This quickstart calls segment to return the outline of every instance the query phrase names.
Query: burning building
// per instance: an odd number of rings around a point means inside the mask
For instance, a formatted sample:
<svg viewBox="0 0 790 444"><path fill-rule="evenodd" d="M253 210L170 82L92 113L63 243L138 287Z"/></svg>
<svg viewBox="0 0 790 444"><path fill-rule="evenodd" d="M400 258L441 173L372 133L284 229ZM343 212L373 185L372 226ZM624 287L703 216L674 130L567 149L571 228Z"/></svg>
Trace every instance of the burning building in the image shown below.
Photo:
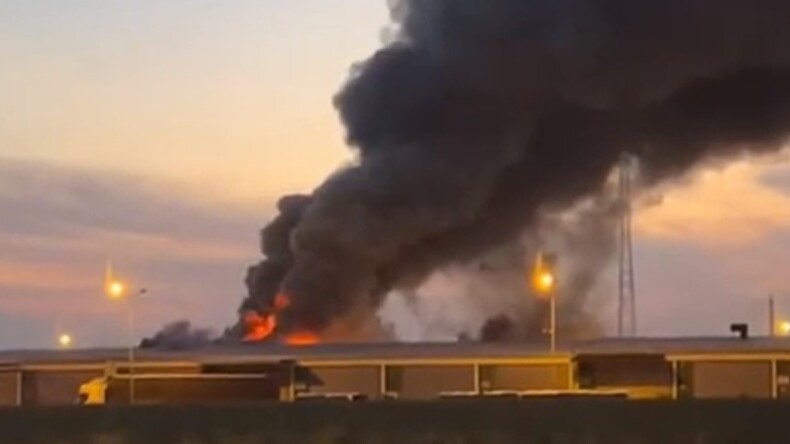
<svg viewBox="0 0 790 444"><path fill-rule="evenodd" d="M332 175L308 196L288 196L279 201L279 215L263 231L263 262L250 267L246 282L250 293L241 306L237 334L255 340L275 336L306 344L337 329L347 333L365 327L392 290L417 286L436 269L469 261L538 228L542 215L567 209L584 201L595 202L604 192L606 180L624 152L637 157L646 187L677 177L714 159L769 152L782 148L790 130L790 4L784 0L490 0L403 0L391 2L394 36L367 60L356 65L334 102L347 131L347 142L357 155L355 164ZM588 264L582 270L598 269L604 264ZM607 213L591 211L588 218Z"/></svg>

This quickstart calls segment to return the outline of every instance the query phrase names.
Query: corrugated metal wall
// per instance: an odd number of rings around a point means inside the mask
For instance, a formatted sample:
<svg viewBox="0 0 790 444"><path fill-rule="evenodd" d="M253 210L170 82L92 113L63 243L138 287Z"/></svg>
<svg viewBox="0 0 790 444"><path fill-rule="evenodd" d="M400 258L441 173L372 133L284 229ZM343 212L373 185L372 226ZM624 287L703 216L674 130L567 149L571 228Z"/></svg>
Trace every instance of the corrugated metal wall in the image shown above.
<svg viewBox="0 0 790 444"><path fill-rule="evenodd" d="M303 368L299 370L297 388L310 393L358 393L366 395L371 399L377 399L381 397L382 390L381 385L380 366L363 366L319 367Z"/></svg>
<svg viewBox="0 0 790 444"><path fill-rule="evenodd" d="M148 374L196 374L201 373L201 367L196 364L194 365L180 365L176 366L162 365L152 365L136 366L133 371L135 375ZM129 367L124 364L116 364L112 368L116 374L129 374Z"/></svg>
<svg viewBox="0 0 790 444"><path fill-rule="evenodd" d="M441 392L464 391L472 391L476 389L474 365L439 366L430 366L408 365L406 366L395 366L387 368L387 391L397 393L400 399L413 399L417 400L437 398Z"/></svg>
<svg viewBox="0 0 790 444"><path fill-rule="evenodd" d="M18 389L19 383L20 373L15 371L10 371L6 372L0 372L0 407L14 406L18 405L19 397Z"/></svg>
<svg viewBox="0 0 790 444"><path fill-rule="evenodd" d="M672 368L671 363L667 362L663 355L647 355L645 356L582 356L578 358L579 383L582 388L613 387L664 386L671 387L672 383Z"/></svg>
<svg viewBox="0 0 790 444"><path fill-rule="evenodd" d="M483 365L480 369L480 386L482 391L515 390L519 391L528 390L555 390L568 389L570 384L569 365L555 364L553 365Z"/></svg>
<svg viewBox="0 0 790 444"><path fill-rule="evenodd" d="M23 404L33 406L43 406L66 405L74 404L77 398L80 385L94 378L103 376L103 370L30 370L23 373Z"/></svg>
<svg viewBox="0 0 790 444"><path fill-rule="evenodd" d="M772 397L771 362L697 362L693 363L692 393L695 398L738 398L742 397L757 398L768 398Z"/></svg>
<svg viewBox="0 0 790 444"><path fill-rule="evenodd" d="M780 398L786 398L790 397L790 361L777 361L777 396Z"/></svg>
<svg viewBox="0 0 790 444"><path fill-rule="evenodd" d="M260 402L278 400L279 386L267 379L251 378L223 379L180 378L171 380L142 378L134 381L134 402L138 405L161 404L175 404L179 405L194 404L230 403L236 404ZM130 384L128 379L112 381L107 391L107 404L129 405L130 400Z"/></svg>

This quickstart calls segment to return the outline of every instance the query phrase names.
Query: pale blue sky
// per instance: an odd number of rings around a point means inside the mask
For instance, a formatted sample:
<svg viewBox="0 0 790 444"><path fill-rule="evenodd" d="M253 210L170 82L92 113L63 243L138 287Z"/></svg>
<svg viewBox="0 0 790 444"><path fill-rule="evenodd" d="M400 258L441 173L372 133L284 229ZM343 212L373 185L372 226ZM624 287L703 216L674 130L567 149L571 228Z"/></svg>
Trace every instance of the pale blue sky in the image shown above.
<svg viewBox="0 0 790 444"><path fill-rule="evenodd" d="M139 307L139 331L152 332L165 321L187 317L202 325L221 327L231 322L242 293L244 268L258 258L258 229L271 214L273 201L283 193L309 190L350 157L330 99L341 85L350 65L374 52L388 17L385 0L0 0L0 339L0 348L50 346L59 331L70 330L81 345L120 344L124 337L119 309L100 296L104 257L112 255L127 278L150 288L150 297ZM637 218L637 259L641 325L646 334L724 334L730 320L746 320L762 328L766 293L785 294L790 310L790 289L780 264L790 261L790 203L787 161L741 163L670 189L662 204L641 211ZM611 323L611 303L601 313Z"/></svg>

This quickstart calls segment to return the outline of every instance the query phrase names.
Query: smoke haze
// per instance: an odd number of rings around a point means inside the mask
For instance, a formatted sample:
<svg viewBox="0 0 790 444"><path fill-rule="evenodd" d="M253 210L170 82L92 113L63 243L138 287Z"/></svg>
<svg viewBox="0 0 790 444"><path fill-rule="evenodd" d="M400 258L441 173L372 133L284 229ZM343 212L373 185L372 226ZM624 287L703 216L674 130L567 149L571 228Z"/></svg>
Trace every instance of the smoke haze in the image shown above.
<svg viewBox="0 0 790 444"><path fill-rule="evenodd" d="M356 67L334 101L358 162L330 177L309 196L286 199L280 204L281 215L263 231L265 260L248 274L249 295L241 311L270 311L278 291L288 295L290 303L279 315L279 331L326 331L343 322L373 317L390 291L417 288L435 269L472 263L489 252L522 238L539 238L546 216L579 206L575 221L560 224L556 231L567 249L566 285L572 295L562 305L563 318L579 326L587 323L585 299L611 254L612 215L617 213L604 197L607 179L624 152L638 157L646 187L679 176L709 160L780 149L790 130L790 3L780 0L405 0L391 2L394 24L390 43ZM539 329L540 323L528 318L517 323Z"/></svg>
<svg viewBox="0 0 790 444"><path fill-rule="evenodd" d="M153 336L142 340L140 344L140 348L151 348L174 351L181 350L186 350L206 345L216 340L217 334L210 329L194 328L190 322L182 320L171 323L165 326Z"/></svg>

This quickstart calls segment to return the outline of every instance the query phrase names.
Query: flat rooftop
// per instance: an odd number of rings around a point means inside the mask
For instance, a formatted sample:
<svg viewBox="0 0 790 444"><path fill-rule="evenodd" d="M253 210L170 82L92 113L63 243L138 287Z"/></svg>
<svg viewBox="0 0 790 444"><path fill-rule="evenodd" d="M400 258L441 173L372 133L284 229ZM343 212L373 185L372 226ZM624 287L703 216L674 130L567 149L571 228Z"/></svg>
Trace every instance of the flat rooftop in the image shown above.
<svg viewBox="0 0 790 444"><path fill-rule="evenodd" d="M470 342L448 343L403 343L321 344L313 346L293 347L269 343L212 345L194 349L173 351L152 349L135 349L135 357L138 363L211 363L274 362L284 360L309 361L352 360L461 359L530 358L568 358L579 355L659 354L668 355L701 354L790 354L790 338L755 337L747 339L732 337L712 338L608 338L562 344L554 355L549 354L548 343L482 343ZM101 349L47 350L18 350L0 351L0 365L67 364L83 364L113 361L122 362L128 360L128 348L106 348Z"/></svg>

